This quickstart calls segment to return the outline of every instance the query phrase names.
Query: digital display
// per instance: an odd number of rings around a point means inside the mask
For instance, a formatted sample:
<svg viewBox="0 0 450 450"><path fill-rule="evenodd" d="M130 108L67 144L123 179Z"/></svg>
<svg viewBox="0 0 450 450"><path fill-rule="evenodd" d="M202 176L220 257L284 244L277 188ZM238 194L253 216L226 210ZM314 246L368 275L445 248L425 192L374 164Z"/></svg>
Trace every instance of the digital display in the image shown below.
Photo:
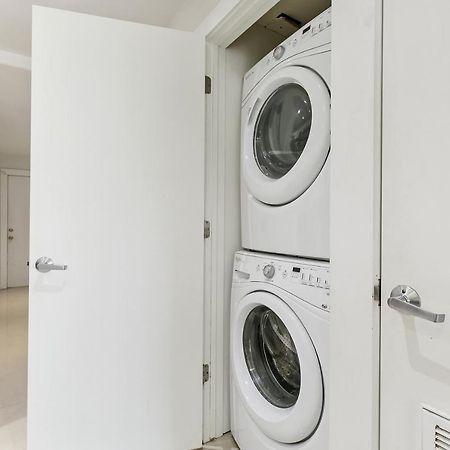
<svg viewBox="0 0 450 450"><path fill-rule="evenodd" d="M293 267L292 271L296 273L300 273L301 269L298 267Z"/></svg>
<svg viewBox="0 0 450 450"><path fill-rule="evenodd" d="M311 28L311 26L309 26L305 28L302 32L302 34L304 34L308 32Z"/></svg>

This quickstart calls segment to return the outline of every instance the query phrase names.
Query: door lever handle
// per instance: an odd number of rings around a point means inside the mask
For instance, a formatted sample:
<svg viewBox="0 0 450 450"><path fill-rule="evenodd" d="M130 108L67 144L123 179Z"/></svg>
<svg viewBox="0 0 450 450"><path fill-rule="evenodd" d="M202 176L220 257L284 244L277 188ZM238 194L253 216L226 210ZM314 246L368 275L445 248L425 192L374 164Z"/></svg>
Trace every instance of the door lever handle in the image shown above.
<svg viewBox="0 0 450 450"><path fill-rule="evenodd" d="M443 323L445 320L445 314L439 314L428 311L421 308L421 299L416 290L406 285L400 285L393 289L387 303L391 308L403 313L415 316L422 319L437 323Z"/></svg>
<svg viewBox="0 0 450 450"><path fill-rule="evenodd" d="M46 273L55 270L67 270L67 265L62 265L54 264L53 260L51 258L45 257L41 257L35 262L35 267L38 271L42 273Z"/></svg>

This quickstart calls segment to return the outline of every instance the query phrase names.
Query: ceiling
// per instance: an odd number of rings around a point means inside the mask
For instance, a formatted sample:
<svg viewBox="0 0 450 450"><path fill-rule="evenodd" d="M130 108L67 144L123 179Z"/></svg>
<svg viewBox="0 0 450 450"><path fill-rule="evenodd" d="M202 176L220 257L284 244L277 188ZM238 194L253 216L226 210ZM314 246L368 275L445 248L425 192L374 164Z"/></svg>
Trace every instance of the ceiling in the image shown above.
<svg viewBox="0 0 450 450"><path fill-rule="evenodd" d="M156 25L166 25L177 12L179 8L191 0L0 0L0 49L29 56L31 55L31 27L32 5L40 5L108 17Z"/></svg>

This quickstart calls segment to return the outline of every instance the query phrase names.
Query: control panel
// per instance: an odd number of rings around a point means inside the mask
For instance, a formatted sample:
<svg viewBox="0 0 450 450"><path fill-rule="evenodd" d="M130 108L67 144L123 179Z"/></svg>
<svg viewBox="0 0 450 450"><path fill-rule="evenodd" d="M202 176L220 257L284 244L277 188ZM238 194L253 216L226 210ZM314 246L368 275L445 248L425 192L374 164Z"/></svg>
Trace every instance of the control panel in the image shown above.
<svg viewBox="0 0 450 450"><path fill-rule="evenodd" d="M326 310L330 310L330 267L328 262L323 262L299 258L294 258L279 256L273 256L245 251L235 253L233 283L247 283L256 282L269 283L282 289L322 309Z"/></svg>
<svg viewBox="0 0 450 450"><path fill-rule="evenodd" d="M292 285L302 285L326 290L330 290L330 276L329 263L325 262L319 262L303 259L294 259L282 257L270 259L265 257L260 254L255 254L243 252L238 252L235 256L235 281L268 281L280 285L290 284L292 289Z"/></svg>
<svg viewBox="0 0 450 450"><path fill-rule="evenodd" d="M258 63L248 71L244 77L243 95L244 99L248 94L267 72L284 60L315 47L326 44L331 39L324 36L323 43L318 34L329 28L332 22L331 13L331 7L323 12L288 38Z"/></svg>

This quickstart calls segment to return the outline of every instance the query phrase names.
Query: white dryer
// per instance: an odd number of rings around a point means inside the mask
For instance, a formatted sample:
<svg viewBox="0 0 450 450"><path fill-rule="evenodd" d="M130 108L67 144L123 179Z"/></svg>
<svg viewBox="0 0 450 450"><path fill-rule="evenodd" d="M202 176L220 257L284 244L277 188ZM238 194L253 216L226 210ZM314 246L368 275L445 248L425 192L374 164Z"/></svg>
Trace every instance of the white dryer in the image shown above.
<svg viewBox="0 0 450 450"><path fill-rule="evenodd" d="M231 422L232 432L241 450L329 450L328 429L329 325L330 298L329 293L329 264L300 258L275 257L259 253L240 251L235 255L231 310Z"/></svg>
<svg viewBox="0 0 450 450"><path fill-rule="evenodd" d="M330 99L331 9L328 9L290 37L251 69L244 77L241 134L241 194L242 244L245 249L328 260L329 254Z"/></svg>

